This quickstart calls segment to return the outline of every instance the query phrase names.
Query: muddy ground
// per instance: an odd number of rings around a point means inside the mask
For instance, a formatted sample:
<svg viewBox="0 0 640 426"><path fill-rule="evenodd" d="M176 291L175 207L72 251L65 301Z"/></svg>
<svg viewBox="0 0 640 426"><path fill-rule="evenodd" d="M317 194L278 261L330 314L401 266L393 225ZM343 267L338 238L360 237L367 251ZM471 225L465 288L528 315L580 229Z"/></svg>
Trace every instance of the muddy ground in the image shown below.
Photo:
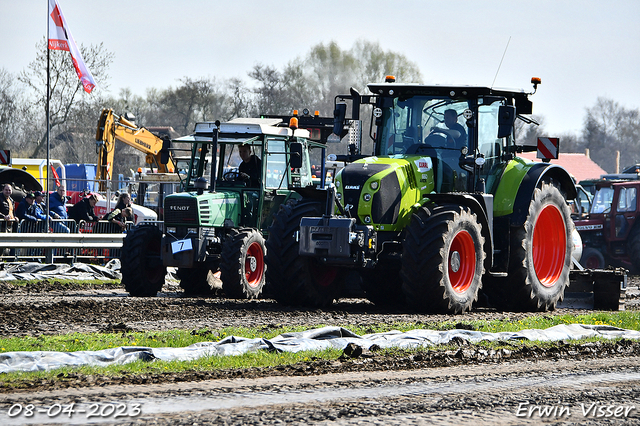
<svg viewBox="0 0 640 426"><path fill-rule="evenodd" d="M516 341L499 350L489 350L460 341L457 348L439 351L421 351L406 355L364 351L348 347L337 360L314 360L289 366L213 371L194 371L164 374L86 375L66 372L51 380L25 381L9 385L0 379L0 424L88 424L88 412L77 411L71 416L50 416L51 410L61 407L108 408L117 403L131 414L138 403L141 411L130 417L99 416L89 419L93 422L117 424L193 425L300 424L359 424L404 425L438 424L511 425L548 423L563 424L640 424L640 342L634 340L577 344L563 341L544 347L527 347ZM361 298L343 299L329 308L309 311L280 306L273 300L236 301L220 297L186 298L175 281L167 284L156 298L131 298L119 285L93 286L38 282L20 288L0 281L0 337L83 332L117 332L170 330L177 328L209 333L230 326L250 326L268 329L283 325L366 327L383 323L414 322L434 328L439 321L450 321L453 327L464 327L470 320L495 319L514 321L533 315L545 316L591 312L586 310L562 309L546 313L501 312L484 307L459 316L427 315L381 309ZM626 310L640 310L639 277L631 278L626 296ZM598 417L598 411L584 412L589 406L629 410L621 417ZM555 407L555 413L542 419L534 412L521 416L522 408ZM27 411L15 411L35 407L36 417L27 417Z"/></svg>

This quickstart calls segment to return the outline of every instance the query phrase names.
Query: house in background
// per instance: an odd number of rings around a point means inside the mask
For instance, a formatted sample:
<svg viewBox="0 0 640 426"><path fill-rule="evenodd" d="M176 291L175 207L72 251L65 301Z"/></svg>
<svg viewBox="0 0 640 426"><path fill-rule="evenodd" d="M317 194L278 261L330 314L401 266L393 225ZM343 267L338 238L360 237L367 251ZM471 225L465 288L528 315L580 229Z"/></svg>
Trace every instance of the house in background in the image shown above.
<svg viewBox="0 0 640 426"><path fill-rule="evenodd" d="M592 160L585 154L578 153L561 153L558 159L554 160L551 160L551 163L561 166L567 170L574 178L578 182L585 180L598 179L607 172ZM536 158L537 153L535 152L524 152L517 155L528 160L540 162L541 159Z"/></svg>

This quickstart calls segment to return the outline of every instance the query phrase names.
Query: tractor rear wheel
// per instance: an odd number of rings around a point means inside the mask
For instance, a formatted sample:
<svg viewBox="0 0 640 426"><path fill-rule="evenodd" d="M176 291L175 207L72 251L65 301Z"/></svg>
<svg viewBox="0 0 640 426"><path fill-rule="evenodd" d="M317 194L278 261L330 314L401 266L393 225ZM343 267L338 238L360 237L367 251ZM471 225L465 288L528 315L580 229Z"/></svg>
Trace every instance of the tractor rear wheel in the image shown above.
<svg viewBox="0 0 640 426"><path fill-rule="evenodd" d="M438 208L431 210L425 207L420 208L413 216L407 229L403 249L401 274L403 291L407 301L412 308L421 312L433 312L462 313L469 310L477 299L484 270L485 255L483 246L484 242L477 216L467 209L452 206L451 208Z"/></svg>
<svg viewBox="0 0 640 426"><path fill-rule="evenodd" d="M580 262L582 266L588 269L605 269L605 260L603 255L600 250L593 248L589 247L585 248L580 259Z"/></svg>
<svg viewBox="0 0 640 426"><path fill-rule="evenodd" d="M287 305L297 305L309 307L321 307L329 305L340 296L347 269L322 264L314 257L299 256L299 244L295 236L300 227L300 222L303 217L317 217L322 215L322 203L314 200L293 201L281 206L269 230L269 234L266 244L267 254L266 258L267 268L266 272L268 291L278 302Z"/></svg>
<svg viewBox="0 0 640 426"><path fill-rule="evenodd" d="M251 228L233 230L230 236L225 242L222 249L221 276L224 291L227 297L239 299L253 299L258 297L262 291L265 281L265 242L263 236L258 230Z"/></svg>
<svg viewBox="0 0 640 426"><path fill-rule="evenodd" d="M166 268L163 264L161 254L162 232L156 226L145 225L134 227L128 231L122 247L120 257L122 278L121 282L129 294L136 297L155 296L162 288L165 282Z"/></svg>
<svg viewBox="0 0 640 426"><path fill-rule="evenodd" d="M550 184L543 183L541 188L536 188L528 209L527 219L523 225L512 230L508 284L504 291L508 291L511 307L522 311L532 310L545 311L555 309L557 302L563 300L565 288L569 283L569 273L573 246L572 235L573 223L570 216L570 211L564 197L558 188Z"/></svg>
<svg viewBox="0 0 640 426"><path fill-rule="evenodd" d="M627 243L627 247L631 262L632 267L631 272L635 274L640 274L640 223L636 223L630 232L628 236Z"/></svg>
<svg viewBox="0 0 640 426"><path fill-rule="evenodd" d="M204 265L200 265L192 268L178 268L177 273L176 274L180 281L180 287L184 288L183 289L186 296L212 295L215 291L212 278L209 275L210 269Z"/></svg>

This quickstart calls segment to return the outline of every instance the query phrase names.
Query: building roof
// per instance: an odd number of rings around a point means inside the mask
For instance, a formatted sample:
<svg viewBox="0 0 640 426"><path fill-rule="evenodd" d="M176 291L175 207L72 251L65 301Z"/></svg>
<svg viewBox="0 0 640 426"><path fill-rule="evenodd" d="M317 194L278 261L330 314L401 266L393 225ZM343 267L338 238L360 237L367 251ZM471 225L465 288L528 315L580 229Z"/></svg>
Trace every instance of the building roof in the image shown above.
<svg viewBox="0 0 640 426"><path fill-rule="evenodd" d="M564 168L575 178L576 182L587 179L598 179L602 175L608 173L592 160L584 154L578 153L560 153L558 160L551 160L551 163L556 164ZM537 152L527 152L519 154L520 157L533 161L543 161L540 159L536 158Z"/></svg>

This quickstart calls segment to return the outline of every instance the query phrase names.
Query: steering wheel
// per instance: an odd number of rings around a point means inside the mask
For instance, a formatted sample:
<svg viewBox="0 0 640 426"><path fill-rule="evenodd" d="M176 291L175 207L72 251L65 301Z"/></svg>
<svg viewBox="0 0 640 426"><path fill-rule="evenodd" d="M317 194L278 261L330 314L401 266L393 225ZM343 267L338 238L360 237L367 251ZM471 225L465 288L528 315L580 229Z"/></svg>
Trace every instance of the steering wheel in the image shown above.
<svg viewBox="0 0 640 426"><path fill-rule="evenodd" d="M227 181L231 181L248 180L248 176L247 175L242 173L236 168L231 170L224 173L223 176L223 180Z"/></svg>
<svg viewBox="0 0 640 426"><path fill-rule="evenodd" d="M458 131L454 131L437 127L434 127L429 134L425 139L425 142L430 144L434 146L438 145L433 143L435 137L440 137L445 139L445 143L450 143L453 147L456 144L455 135L459 133Z"/></svg>

